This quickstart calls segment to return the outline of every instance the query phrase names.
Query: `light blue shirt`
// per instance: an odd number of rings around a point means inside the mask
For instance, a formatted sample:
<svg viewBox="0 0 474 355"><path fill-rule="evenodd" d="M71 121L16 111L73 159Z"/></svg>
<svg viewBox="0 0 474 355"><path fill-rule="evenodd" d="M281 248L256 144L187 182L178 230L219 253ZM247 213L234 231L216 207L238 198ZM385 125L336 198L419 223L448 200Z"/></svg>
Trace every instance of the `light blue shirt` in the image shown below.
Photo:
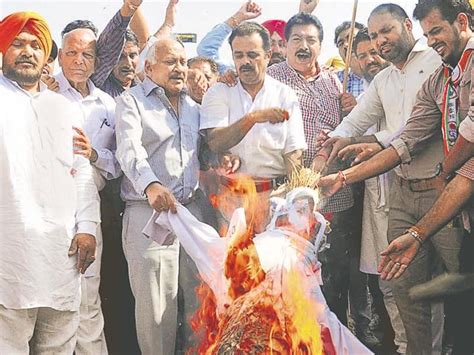
<svg viewBox="0 0 474 355"><path fill-rule="evenodd" d="M178 201L184 204L191 198L198 185L199 170L198 151L200 140L199 132L200 118L198 105L188 96L183 92L180 98L179 109L179 117L174 111L163 89L157 85L149 77L117 98L116 119L117 150L116 154L125 176L122 182L121 196L125 201L147 200L144 191L151 182L159 182L170 190Z"/></svg>
<svg viewBox="0 0 474 355"><path fill-rule="evenodd" d="M221 57L219 51L223 46L226 39L231 35L232 29L227 23L224 22L217 25L209 32L205 36L198 45L197 50L198 55L201 56L213 59L217 63L219 71L222 75L226 70L235 68L233 61L227 61Z"/></svg>

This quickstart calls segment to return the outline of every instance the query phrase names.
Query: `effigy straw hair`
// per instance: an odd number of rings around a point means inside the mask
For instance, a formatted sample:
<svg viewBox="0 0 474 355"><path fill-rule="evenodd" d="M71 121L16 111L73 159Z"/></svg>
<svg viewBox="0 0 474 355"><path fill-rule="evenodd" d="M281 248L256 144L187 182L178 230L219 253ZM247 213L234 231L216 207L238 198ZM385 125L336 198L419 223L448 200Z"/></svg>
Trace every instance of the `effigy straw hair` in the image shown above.
<svg viewBox="0 0 474 355"><path fill-rule="evenodd" d="M292 171L289 175L288 180L285 187L287 192L299 187L307 187L315 189L318 183L321 176L321 172L316 172L309 168L297 168Z"/></svg>

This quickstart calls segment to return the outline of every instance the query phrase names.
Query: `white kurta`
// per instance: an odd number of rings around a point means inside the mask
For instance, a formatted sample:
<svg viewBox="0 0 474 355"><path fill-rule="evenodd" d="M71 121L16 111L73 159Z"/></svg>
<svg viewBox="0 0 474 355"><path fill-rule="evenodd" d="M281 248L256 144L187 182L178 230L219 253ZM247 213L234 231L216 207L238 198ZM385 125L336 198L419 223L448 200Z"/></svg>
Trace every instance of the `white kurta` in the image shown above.
<svg viewBox="0 0 474 355"><path fill-rule="evenodd" d="M317 307L311 307L318 312L307 316L316 318L319 323L329 329L333 344L338 354L372 354L346 327L339 322L337 318L329 309L320 288L320 265L317 259L317 246L293 233L280 229L268 229L263 233L254 236L254 242L261 265L266 274L266 279L256 287L262 287L283 302L274 303L274 308L280 308L279 317L286 313L286 300L291 299L289 285L285 280L296 271L300 280L304 280L303 288L309 299ZM217 301L218 313L222 315L230 301L227 291L229 284L224 275L224 265L230 236L221 239L217 232L209 226L196 220L183 206L177 206L177 214L167 213L155 214L143 232L153 237L153 228L172 230L186 251L192 258L197 266L201 276L213 291ZM243 209L237 209L232 219L229 231L236 234L245 229L245 215ZM271 290L265 289L271 286Z"/></svg>
<svg viewBox="0 0 474 355"><path fill-rule="evenodd" d="M77 256L68 257L68 250L75 232L94 234L99 220L99 200L90 164L85 158L73 154L72 140L73 134L73 119L81 114L73 109L67 100L43 87L39 93L31 95L3 76L0 76L0 107L2 111L0 123L0 304L8 308L18 309L48 307L58 310L78 310L80 302L80 276L76 269Z"/></svg>

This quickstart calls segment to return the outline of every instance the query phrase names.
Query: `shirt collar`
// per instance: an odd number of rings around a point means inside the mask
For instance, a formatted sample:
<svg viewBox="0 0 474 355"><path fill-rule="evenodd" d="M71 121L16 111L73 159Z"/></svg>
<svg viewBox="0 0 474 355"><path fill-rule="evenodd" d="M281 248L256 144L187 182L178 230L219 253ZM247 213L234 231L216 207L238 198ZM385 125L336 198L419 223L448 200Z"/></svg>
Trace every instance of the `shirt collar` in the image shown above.
<svg viewBox="0 0 474 355"><path fill-rule="evenodd" d="M310 82L317 80L319 78L322 71L320 65L319 67L319 63L316 61L317 70L317 74L313 77L309 78L306 78L297 71L291 66L289 64L287 59L285 62L284 62L287 68L300 78L305 81Z"/></svg>
<svg viewBox="0 0 474 355"><path fill-rule="evenodd" d="M154 91L160 96L166 96L165 93L164 89L151 80L148 76L146 76L142 83L145 95L148 96ZM187 92L184 88L181 92L181 97L186 96Z"/></svg>
<svg viewBox="0 0 474 355"><path fill-rule="evenodd" d="M63 94L68 91L72 91L76 93L82 97L82 95L73 87L72 86L64 75L65 74L61 71L55 78L57 81L59 85L59 93ZM93 99L100 98L99 92L97 88L90 79L87 80L87 84L89 91L89 95L85 98L89 99Z"/></svg>

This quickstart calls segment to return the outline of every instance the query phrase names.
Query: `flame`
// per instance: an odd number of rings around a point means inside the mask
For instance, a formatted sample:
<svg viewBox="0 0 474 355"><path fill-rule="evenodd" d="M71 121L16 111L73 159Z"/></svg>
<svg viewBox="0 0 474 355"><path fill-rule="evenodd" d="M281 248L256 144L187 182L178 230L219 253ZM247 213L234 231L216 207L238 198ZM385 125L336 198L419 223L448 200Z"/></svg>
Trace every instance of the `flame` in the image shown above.
<svg viewBox="0 0 474 355"><path fill-rule="evenodd" d="M216 300L211 290L206 284L202 283L197 292L200 303L200 307L191 321L192 329L197 333L200 343L196 348L192 349L187 353L211 354L229 353L296 354L323 354L320 327L316 319L308 319L308 311L312 310L317 315L318 308L305 295L301 280L296 272L290 274L288 287L292 291L288 300L290 311L291 316L288 320L282 316L277 305L280 301L270 294L271 285L266 284L266 275L261 266L253 240L257 226L268 220L268 199L263 199L257 194L254 181L250 177L240 176L219 193L211 196L211 203L230 214L238 207L243 207L246 214L247 230L239 235L232 235L224 267L225 276L230 282L228 293L232 302L223 314L218 317L216 309Z"/></svg>

